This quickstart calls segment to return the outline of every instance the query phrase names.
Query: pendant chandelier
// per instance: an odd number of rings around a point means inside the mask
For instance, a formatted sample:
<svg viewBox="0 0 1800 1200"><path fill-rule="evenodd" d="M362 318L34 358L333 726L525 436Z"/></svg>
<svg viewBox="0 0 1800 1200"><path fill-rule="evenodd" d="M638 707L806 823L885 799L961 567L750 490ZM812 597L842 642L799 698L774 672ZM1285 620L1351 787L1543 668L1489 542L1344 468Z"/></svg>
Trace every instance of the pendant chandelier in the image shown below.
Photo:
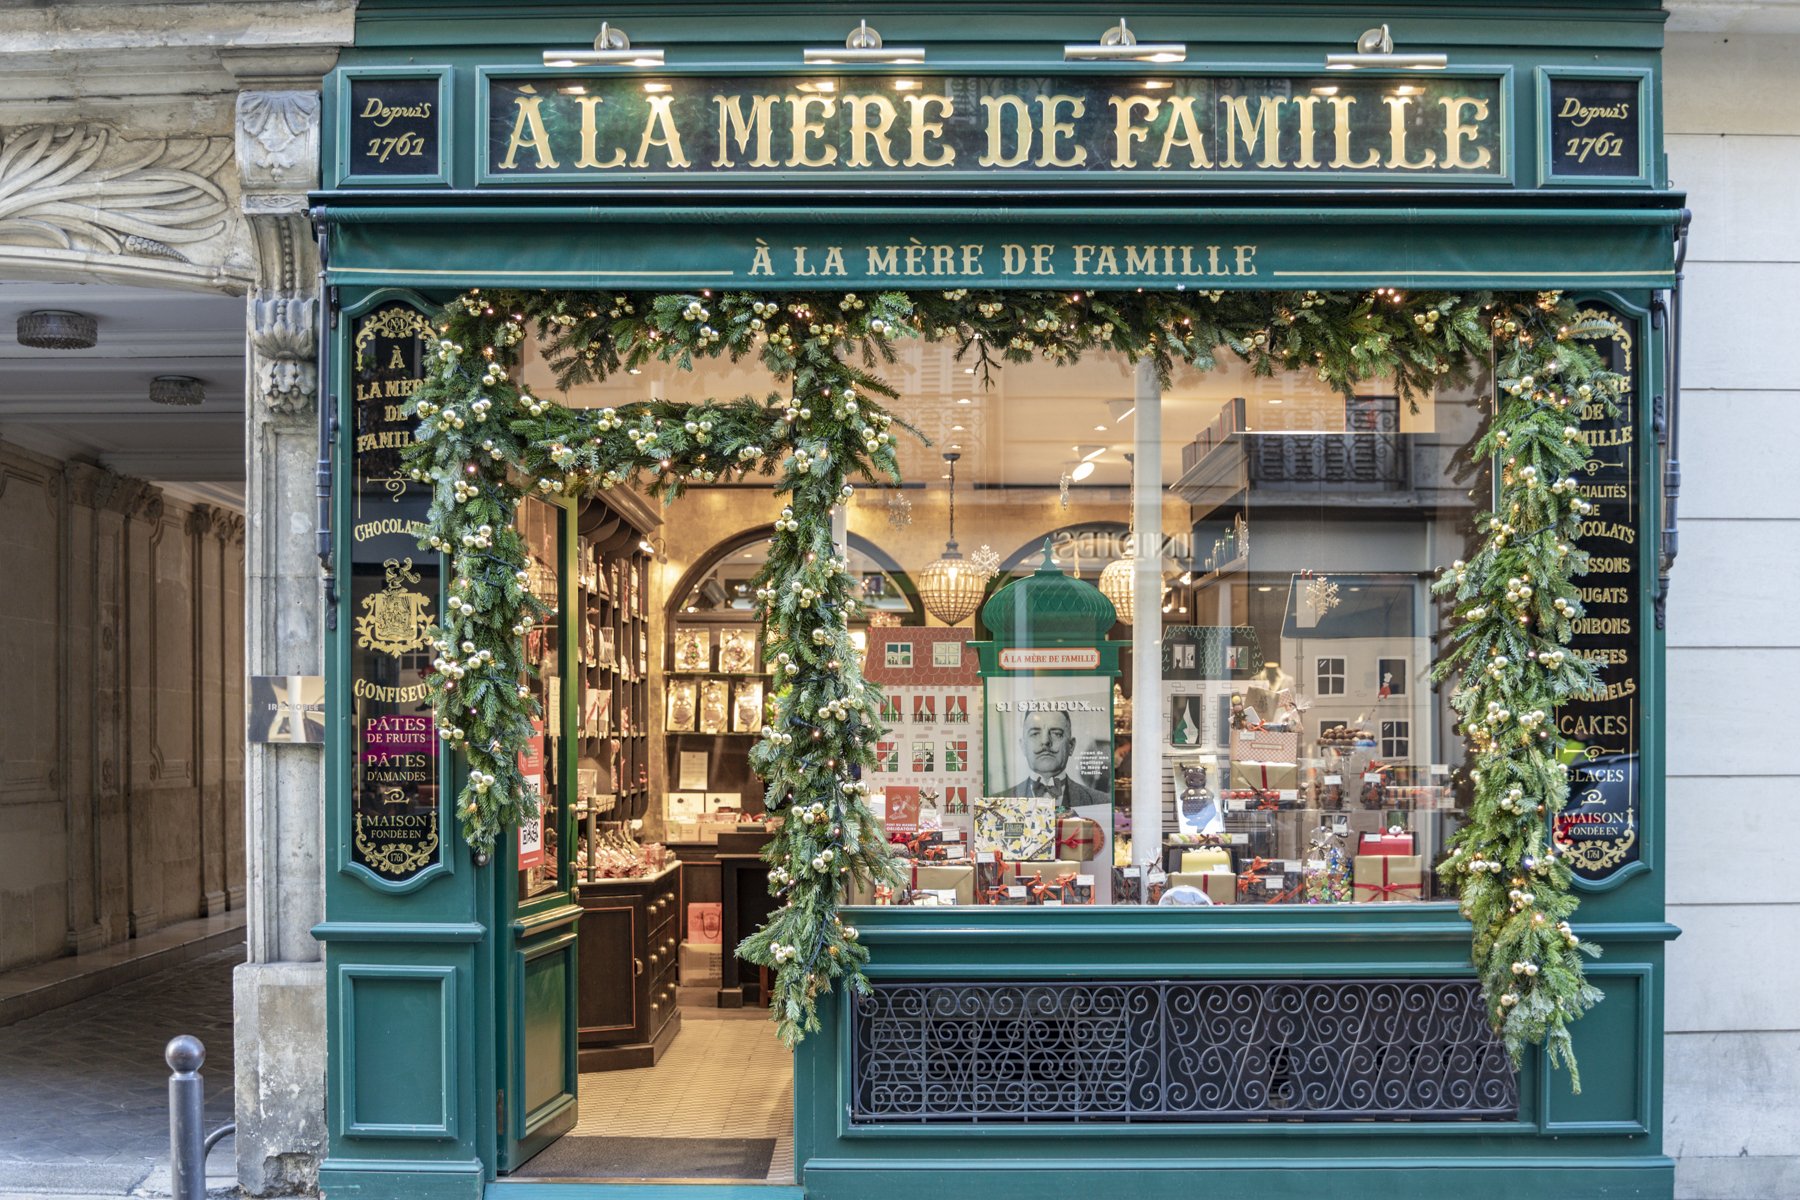
<svg viewBox="0 0 1800 1200"><path fill-rule="evenodd" d="M1127 625L1135 625L1135 585L1134 580L1137 551L1137 541L1135 531L1135 505L1130 510L1130 519L1125 547L1125 556L1114 560L1103 568L1098 581L1098 588L1114 606L1120 623ZM1133 469L1132 473L1135 480L1135 455L1125 455L1127 462Z"/></svg>
<svg viewBox="0 0 1800 1200"><path fill-rule="evenodd" d="M948 537L943 554L920 571L916 580L920 598L927 612L948 626L956 626L971 616L980 605L993 572L975 564L961 554L955 536L954 516L955 465L961 455L955 453L947 453L943 456L949 467L949 510Z"/></svg>

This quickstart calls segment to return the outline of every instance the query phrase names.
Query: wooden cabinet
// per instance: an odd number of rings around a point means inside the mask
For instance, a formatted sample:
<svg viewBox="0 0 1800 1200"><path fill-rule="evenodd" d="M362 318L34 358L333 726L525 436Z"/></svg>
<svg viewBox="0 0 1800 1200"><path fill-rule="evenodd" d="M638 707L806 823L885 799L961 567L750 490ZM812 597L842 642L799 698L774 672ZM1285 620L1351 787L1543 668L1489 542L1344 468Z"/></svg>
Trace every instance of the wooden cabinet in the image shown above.
<svg viewBox="0 0 1800 1200"><path fill-rule="evenodd" d="M678 975L679 946L683 935L682 868L675 862L656 875L642 878L603 879L579 883L579 1059L582 1072L653 1066L679 1032Z"/></svg>

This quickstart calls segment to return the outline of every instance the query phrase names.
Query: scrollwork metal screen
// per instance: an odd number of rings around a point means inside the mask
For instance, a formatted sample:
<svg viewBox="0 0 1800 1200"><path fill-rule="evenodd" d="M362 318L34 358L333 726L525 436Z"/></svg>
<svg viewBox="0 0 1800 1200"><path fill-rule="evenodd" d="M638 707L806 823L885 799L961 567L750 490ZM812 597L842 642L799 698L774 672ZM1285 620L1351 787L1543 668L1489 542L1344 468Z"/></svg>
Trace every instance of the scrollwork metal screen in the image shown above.
<svg viewBox="0 0 1800 1200"><path fill-rule="evenodd" d="M863 1123L1418 1120L1501 1120L1518 1116L1517 1075L1489 1025L1476 983L1463 980L1308 980L1007 983L880 983L852 1005L852 1121Z"/></svg>

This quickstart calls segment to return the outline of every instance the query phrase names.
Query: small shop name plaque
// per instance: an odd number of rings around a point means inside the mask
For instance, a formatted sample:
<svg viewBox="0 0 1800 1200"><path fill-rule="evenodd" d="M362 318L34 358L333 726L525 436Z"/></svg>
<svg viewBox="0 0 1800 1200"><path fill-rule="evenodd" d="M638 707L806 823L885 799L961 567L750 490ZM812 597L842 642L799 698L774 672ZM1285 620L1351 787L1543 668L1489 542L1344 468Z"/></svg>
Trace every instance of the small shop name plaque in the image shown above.
<svg viewBox="0 0 1800 1200"><path fill-rule="evenodd" d="M1505 178L1503 86L1496 77L1376 78L1323 77L1083 76L1051 80L1005 76L670 77L532 76L495 72L484 80L487 130L486 175L490 181L791 174L818 177L922 174L1239 175L1310 180L1325 176Z"/></svg>

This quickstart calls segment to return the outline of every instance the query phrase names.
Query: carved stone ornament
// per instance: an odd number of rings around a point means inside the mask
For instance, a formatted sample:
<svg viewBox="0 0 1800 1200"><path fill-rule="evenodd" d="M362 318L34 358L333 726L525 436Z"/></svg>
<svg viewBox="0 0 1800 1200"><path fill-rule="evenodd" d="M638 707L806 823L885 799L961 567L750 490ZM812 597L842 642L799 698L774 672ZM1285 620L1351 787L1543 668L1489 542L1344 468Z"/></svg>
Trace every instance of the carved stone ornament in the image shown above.
<svg viewBox="0 0 1800 1200"><path fill-rule="evenodd" d="M249 91L238 94L236 110L237 152L245 191L271 191L304 192L315 186L318 178L320 97L316 92L292 91Z"/></svg>
<svg viewBox="0 0 1800 1200"><path fill-rule="evenodd" d="M149 277L161 274L198 275L223 285L246 274L228 180L232 146L224 137L177 137L128 139L106 126L36 126L0 130L0 259L117 258L134 264L126 272Z"/></svg>
<svg viewBox="0 0 1800 1200"><path fill-rule="evenodd" d="M251 343L256 355L255 371L259 398L275 412L297 414L310 409L317 395L316 336L316 302L313 297L264 292L253 299Z"/></svg>

